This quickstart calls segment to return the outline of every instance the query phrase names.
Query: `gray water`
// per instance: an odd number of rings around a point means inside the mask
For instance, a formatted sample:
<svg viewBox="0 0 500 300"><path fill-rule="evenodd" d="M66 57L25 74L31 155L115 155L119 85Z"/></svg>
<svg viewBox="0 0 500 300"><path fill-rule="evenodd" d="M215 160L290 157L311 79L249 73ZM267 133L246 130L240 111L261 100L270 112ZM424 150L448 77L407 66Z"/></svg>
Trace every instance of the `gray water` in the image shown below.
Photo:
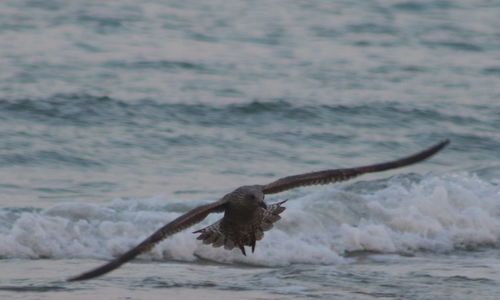
<svg viewBox="0 0 500 300"><path fill-rule="evenodd" d="M496 299L499 293L500 195L500 7L499 1L100 1L31 1L0 1L0 297L8 299L161 299L169 298L258 299L320 298L325 299ZM258 243L255 253L243 258L240 253L201 245L189 229L166 240L146 255L101 278L81 283L68 283L64 280L124 252L171 219L198 205L212 201L241 185L267 183L284 176L329 168L348 167L395 159L418 151L447 137L452 142L443 152L420 164L403 169L366 176L341 184L299 189L266 198L268 202L288 199L282 221ZM212 215L194 230L218 219L221 215Z"/></svg>

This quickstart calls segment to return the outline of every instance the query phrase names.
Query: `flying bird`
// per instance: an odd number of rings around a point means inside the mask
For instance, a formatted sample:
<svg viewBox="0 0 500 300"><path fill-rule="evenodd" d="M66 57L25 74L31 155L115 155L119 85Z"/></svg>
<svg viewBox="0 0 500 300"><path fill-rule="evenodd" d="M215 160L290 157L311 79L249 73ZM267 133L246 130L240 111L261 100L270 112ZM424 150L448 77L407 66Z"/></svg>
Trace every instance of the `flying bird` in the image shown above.
<svg viewBox="0 0 500 300"><path fill-rule="evenodd" d="M164 239L193 225L202 221L211 213L224 213L223 217L214 223L193 233L199 233L197 239L206 244L211 244L215 247L223 247L227 249L239 248L243 255L246 255L245 246L250 246L253 253L257 241L263 238L264 232L272 228L274 223L280 219L280 214L285 210L284 201L268 205L264 201L265 195L279 193L291 189L311 185L322 185L347 180L366 173L378 172L410 165L426 159L440 151L448 144L450 140L445 140L431 147L410 156L388 162L352 168L332 169L284 177L265 185L256 185L242 186L227 194L217 201L194 208L159 229L135 247L111 261L97 268L68 279L68 281L76 281L90 279L107 273L119 267L123 264L133 259L140 254L148 251Z"/></svg>

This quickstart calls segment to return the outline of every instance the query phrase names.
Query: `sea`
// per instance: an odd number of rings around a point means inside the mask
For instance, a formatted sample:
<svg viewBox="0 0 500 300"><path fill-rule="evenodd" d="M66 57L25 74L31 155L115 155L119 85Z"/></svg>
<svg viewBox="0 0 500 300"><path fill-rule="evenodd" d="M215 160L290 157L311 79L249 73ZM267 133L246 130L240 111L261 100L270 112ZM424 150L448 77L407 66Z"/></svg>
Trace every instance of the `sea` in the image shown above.
<svg viewBox="0 0 500 300"><path fill-rule="evenodd" d="M365 299L500 299L500 1L491 0L299 0L295 1L43 0L2 0L0 4L0 299L11 299ZM161 242L153 250L101 277L79 283L66 280L122 254L163 225L195 207L215 201L241 185L266 184L281 177L325 169L354 167L397 159L424 149L449 138L449 146L424 162L396 170L366 175L336 184L295 189L266 197L267 204L288 199L282 218L257 244L255 252L243 256L238 249L230 251L201 244L192 232L220 219L221 214L212 214L202 222Z"/></svg>

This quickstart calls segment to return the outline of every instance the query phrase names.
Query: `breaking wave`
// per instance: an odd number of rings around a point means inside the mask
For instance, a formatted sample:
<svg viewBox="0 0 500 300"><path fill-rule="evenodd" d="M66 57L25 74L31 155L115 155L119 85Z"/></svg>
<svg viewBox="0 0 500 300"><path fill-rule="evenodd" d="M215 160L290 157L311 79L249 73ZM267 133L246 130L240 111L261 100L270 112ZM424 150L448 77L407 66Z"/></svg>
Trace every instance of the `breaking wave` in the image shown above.
<svg viewBox="0 0 500 300"><path fill-rule="evenodd" d="M459 250L472 250L500 245L500 186L498 181L488 181L467 173L455 173L444 175L430 175L423 176L412 174L374 181L364 181L315 189L305 189L266 199L270 203L288 197L283 218L257 245L256 252L245 257L236 249L229 251L204 245L191 232L217 220L222 215L213 213L202 223L162 241L149 253L142 255L141 259L193 261L201 259L224 263L239 263L268 266L280 266L299 263L316 264L331 264L349 262L351 252L364 251L380 253L414 254L420 251L443 253ZM0 210L0 258L89 258L108 259L126 251L163 225L191 208L209 201L201 200L184 201L172 199L153 198L145 200L130 200L116 199L106 206L82 203L61 203L46 209L22 208L4 208Z"/></svg>

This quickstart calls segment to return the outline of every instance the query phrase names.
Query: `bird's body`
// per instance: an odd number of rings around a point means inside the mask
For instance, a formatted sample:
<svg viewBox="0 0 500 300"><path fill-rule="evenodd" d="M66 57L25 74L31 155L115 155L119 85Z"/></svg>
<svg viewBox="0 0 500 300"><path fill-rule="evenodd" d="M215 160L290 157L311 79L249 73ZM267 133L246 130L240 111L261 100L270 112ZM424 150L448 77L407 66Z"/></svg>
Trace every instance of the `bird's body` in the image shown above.
<svg viewBox="0 0 500 300"><path fill-rule="evenodd" d="M285 201L273 204L268 206L262 201L260 206L248 208L242 211L237 203L235 209L226 209L224 217L213 224L197 231L193 233L201 233L197 239L202 240L204 244L212 244L214 248L224 246L225 249L230 250L237 246L240 249L243 255L246 255L245 246L250 246L254 253L256 241L262 239L265 231L269 230L273 227L273 223L281 219L280 214L286 209L282 205Z"/></svg>
<svg viewBox="0 0 500 300"><path fill-rule="evenodd" d="M197 207L175 219L159 229L135 247L117 258L102 266L67 280L70 281L84 280L99 276L113 270L142 253L148 251L163 239L187 228L201 221L210 213L224 212L223 218L212 224L193 233L199 233L198 240L202 240L204 244L211 244L215 247L221 247L230 250L236 247L240 249L242 254L246 255L245 247L249 246L254 252L257 241L263 238L264 232L272 228L274 223L280 219L280 214L286 209L282 205L285 201L269 205L264 203L264 196L307 185L326 184L350 179L366 173L378 172L405 166L421 161L435 154L447 145L450 141L446 140L436 145L416 154L400 159L384 163L352 168L326 170L290 176L282 178L265 185L258 185L242 186L227 194L219 200L208 204Z"/></svg>

